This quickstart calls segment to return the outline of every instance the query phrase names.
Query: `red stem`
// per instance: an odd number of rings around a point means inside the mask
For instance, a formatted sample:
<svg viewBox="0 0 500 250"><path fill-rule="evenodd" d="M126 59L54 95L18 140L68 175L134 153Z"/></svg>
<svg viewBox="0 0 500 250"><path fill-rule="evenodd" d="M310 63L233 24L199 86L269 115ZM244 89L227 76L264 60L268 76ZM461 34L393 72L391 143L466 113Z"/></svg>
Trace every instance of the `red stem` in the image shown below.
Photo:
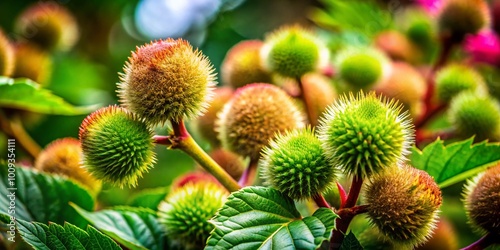
<svg viewBox="0 0 500 250"><path fill-rule="evenodd" d="M329 203L328 205L328 203L324 197L324 196L320 194L317 194L313 196L313 199L318 207L332 208L331 207Z"/></svg>
<svg viewBox="0 0 500 250"><path fill-rule="evenodd" d="M490 233L488 233L477 241L468 246L461 249L462 250L482 250L493 244L497 244L500 243L500 241L499 236L496 236Z"/></svg>
<svg viewBox="0 0 500 250"><path fill-rule="evenodd" d="M154 143L161 145L166 145L168 146L172 144L172 143L169 136L155 135L154 134L153 139Z"/></svg>
<svg viewBox="0 0 500 250"><path fill-rule="evenodd" d="M172 120L171 121L171 122L174 134L177 138L182 139L188 137L190 137L190 135L187 130L183 121L181 120L180 122Z"/></svg>
<svg viewBox="0 0 500 250"><path fill-rule="evenodd" d="M340 208L350 208L354 206L355 206L359 196L363 182L363 178L359 176L354 176L352 182L352 184L350 188L348 196L344 205L344 206Z"/></svg>
<svg viewBox="0 0 500 250"><path fill-rule="evenodd" d="M343 186L338 182L336 184L339 191L340 201L340 206L343 208L347 198L347 194Z"/></svg>

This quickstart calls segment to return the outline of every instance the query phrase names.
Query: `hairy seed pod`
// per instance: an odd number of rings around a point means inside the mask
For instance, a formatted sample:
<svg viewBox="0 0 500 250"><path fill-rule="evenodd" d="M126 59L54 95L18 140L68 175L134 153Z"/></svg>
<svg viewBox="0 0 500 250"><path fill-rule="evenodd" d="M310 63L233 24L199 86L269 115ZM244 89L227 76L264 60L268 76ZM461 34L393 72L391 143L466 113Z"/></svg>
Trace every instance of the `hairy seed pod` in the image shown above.
<svg viewBox="0 0 500 250"><path fill-rule="evenodd" d="M438 25L441 36L450 38L454 42L458 43L462 41L467 34L474 34L489 24L489 11L487 3L483 0L445 0L438 16Z"/></svg>
<svg viewBox="0 0 500 250"><path fill-rule="evenodd" d="M198 182L194 183L189 183L183 186L174 190L166 197L165 201L161 202L158 208L158 216L160 223L164 225L169 238L177 241L186 249L203 249L205 245L206 241L214 227L208 220L214 216L218 209L222 207L228 195L227 191L219 185L209 182Z"/></svg>
<svg viewBox="0 0 500 250"><path fill-rule="evenodd" d="M347 88L356 91L361 90L367 90L387 76L390 70L389 59L381 52L372 48L359 48L348 48L343 50L338 53L335 59L336 68L338 68L339 78L342 82L347 85Z"/></svg>
<svg viewBox="0 0 500 250"><path fill-rule="evenodd" d="M48 84L49 79L51 74L52 68L52 59L48 53L40 49L36 45L29 43L19 43L15 45L15 64L14 71L12 75L13 78L28 78L38 83L43 86Z"/></svg>
<svg viewBox="0 0 500 250"><path fill-rule="evenodd" d="M267 36L261 49L261 57L263 58L264 66L268 70L287 77L298 78L305 74L322 68L327 64L329 57L329 52L324 43L320 40L311 32L299 26L288 26L277 30Z"/></svg>
<svg viewBox="0 0 500 250"><path fill-rule="evenodd" d="M264 43L259 40L244 40L233 46L227 53L221 66L221 79L223 84L236 88L242 87L247 84L261 82L268 83L272 83L272 77L271 73L264 69L261 62L260 51Z"/></svg>
<svg viewBox="0 0 500 250"><path fill-rule="evenodd" d="M262 170L263 178L267 183L293 199L307 199L319 194L328 189L334 184L338 170L332 167L329 163L324 153L321 143L310 128L295 130L279 135L271 141L269 145L263 149L263 157L259 164Z"/></svg>
<svg viewBox="0 0 500 250"><path fill-rule="evenodd" d="M475 135L475 141L490 140L500 140L500 104L494 98L487 96L479 95L473 92L463 92L452 99L448 113L449 119L451 123L455 128L457 136L464 139Z"/></svg>
<svg viewBox="0 0 500 250"><path fill-rule="evenodd" d="M323 117L318 130L319 137L327 155L333 165L354 176L365 177L381 171L385 168L397 163L402 163L409 152L409 148L413 141L413 126L406 113L401 113L402 106L398 105L393 99L389 100L381 96L377 97L373 91L368 94L361 92L356 96L352 94L340 97L335 104L331 105Z"/></svg>
<svg viewBox="0 0 500 250"><path fill-rule="evenodd" d="M73 47L77 41L79 36L78 26L74 17L67 9L53 1L49 1L45 2L37 2L26 9L18 18L15 25L16 30L23 38L35 43L45 50L57 50L66 51Z"/></svg>
<svg viewBox="0 0 500 250"><path fill-rule="evenodd" d="M442 198L440 189L431 176L424 171L414 168L408 165L396 166L395 165L374 176L367 185L365 195L368 206L368 216L370 220L384 235L397 243L412 247L417 246L427 241L430 237L436 225L439 209L442 202Z"/></svg>
<svg viewBox="0 0 500 250"><path fill-rule="evenodd" d="M469 221L474 228L482 233L489 232L495 235L500 235L500 201L499 197L500 191L500 164L496 164L496 165L483 172L467 183L464 194L464 198L465 207Z"/></svg>
<svg viewBox="0 0 500 250"><path fill-rule="evenodd" d="M14 48L8 38L0 28L0 76L10 76L13 72L15 64Z"/></svg>
<svg viewBox="0 0 500 250"><path fill-rule="evenodd" d="M261 83L250 84L238 89L233 96L220 113L216 126L219 133L219 137L224 147L245 157L249 157L253 160L259 159L261 150L277 133L304 127L303 116L291 98L280 88L273 85Z"/></svg>
<svg viewBox="0 0 500 250"><path fill-rule="evenodd" d="M98 110L86 117L80 126L79 135L84 155L83 164L92 175L101 180L106 181L121 187L126 185L131 186L137 186L137 179L150 169L155 161L153 135L152 130L141 120L125 109L117 106L109 106Z"/></svg>
<svg viewBox="0 0 500 250"><path fill-rule="evenodd" d="M93 194L97 194L100 190L101 186L101 182L94 177L81 165L82 155L82 148L79 140L75 138L63 138L54 141L45 147L36 159L34 166L41 171L60 175L74 180L90 190Z"/></svg>
<svg viewBox="0 0 500 250"><path fill-rule="evenodd" d="M209 102L212 98L215 84L215 76L213 68L208 59L198 50L193 51L192 46L186 41L182 39L170 39L160 40L138 47L129 59L124 68L125 73L120 75L121 83L118 84L118 94L120 98L120 103L146 121L153 124L164 123L170 120L179 122L184 119L192 119L199 116L205 112Z"/></svg>
<svg viewBox="0 0 500 250"><path fill-rule="evenodd" d="M485 94L487 92L487 88L485 83L481 75L476 71L470 67L464 65L456 64L451 64L438 71L435 77L436 91L436 96L440 102L448 103L452 98L458 94L463 91L477 91L481 94Z"/></svg>

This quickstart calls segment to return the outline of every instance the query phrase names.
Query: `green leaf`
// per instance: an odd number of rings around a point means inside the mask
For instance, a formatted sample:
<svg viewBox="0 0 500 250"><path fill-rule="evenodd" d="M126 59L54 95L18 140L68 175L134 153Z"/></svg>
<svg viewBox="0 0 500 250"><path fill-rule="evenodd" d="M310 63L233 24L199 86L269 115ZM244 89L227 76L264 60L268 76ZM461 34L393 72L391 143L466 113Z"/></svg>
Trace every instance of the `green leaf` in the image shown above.
<svg viewBox="0 0 500 250"><path fill-rule="evenodd" d="M59 176L39 172L35 169L22 167L15 167L15 172L9 176L8 167L5 162L0 162L0 201L1 211L13 216L14 214L10 206L15 207L15 218L29 221L36 221L44 223L53 222L62 224L66 221L71 223L81 228L85 228L88 222L76 212L69 204L69 202L77 204L85 209L92 210L94 206L94 200L87 190L72 181ZM15 178L11 179L12 175Z"/></svg>
<svg viewBox="0 0 500 250"><path fill-rule="evenodd" d="M441 188L449 186L473 176L500 161L500 143L488 143L485 141L472 145L473 137L464 141L452 143L445 146L443 141L439 139L428 145L421 151L414 146L411 158L411 162L413 166L419 169L424 170L432 176Z"/></svg>
<svg viewBox="0 0 500 250"><path fill-rule="evenodd" d="M164 200L169 191L169 187L159 187L161 188L147 189L143 190L134 195L128 203L130 206L148 208L157 211L158 206L161 201Z"/></svg>
<svg viewBox="0 0 500 250"><path fill-rule="evenodd" d="M337 216L332 210L325 208L319 208L311 217L302 218L295 206L293 200L274 189L266 187L246 187L230 195L226 203L218 212L212 221L215 227L208 240L206 249L278 249L282 250L295 249L317 249L323 241L329 239L331 232L335 227L335 220Z"/></svg>
<svg viewBox="0 0 500 250"><path fill-rule="evenodd" d="M23 240L35 249L40 250L65 249L80 250L116 250L121 249L112 239L96 230L95 228L88 226L86 231L83 230L69 223L65 223L64 227L55 223L49 223L48 226L39 222L28 222L18 218L17 223L17 228Z"/></svg>
<svg viewBox="0 0 500 250"><path fill-rule="evenodd" d="M25 110L33 112L46 114L69 115L87 114L98 107L94 106L80 107L75 107L65 101L61 98L51 93L49 90L41 88L40 85L28 79L23 78L21 79L13 79L5 77L0 77L0 108L13 108Z"/></svg>
<svg viewBox="0 0 500 250"><path fill-rule="evenodd" d="M363 248L356 237L352 232L349 232L345 237L340 248L340 250L363 250Z"/></svg>
<svg viewBox="0 0 500 250"><path fill-rule="evenodd" d="M73 207L84 217L97 228L124 246L130 249L142 249L159 250L163 249L165 243L164 238L165 233L161 224L159 223L155 212L149 209L128 207L118 207L111 210L103 210L95 212L89 212L77 206Z"/></svg>

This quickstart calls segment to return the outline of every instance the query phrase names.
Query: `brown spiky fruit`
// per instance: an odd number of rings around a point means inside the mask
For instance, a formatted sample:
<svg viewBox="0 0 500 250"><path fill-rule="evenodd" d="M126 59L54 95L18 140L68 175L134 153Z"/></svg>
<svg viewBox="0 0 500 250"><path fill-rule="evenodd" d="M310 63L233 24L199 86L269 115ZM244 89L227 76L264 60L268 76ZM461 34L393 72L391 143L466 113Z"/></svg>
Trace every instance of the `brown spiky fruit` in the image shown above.
<svg viewBox="0 0 500 250"><path fill-rule="evenodd" d="M444 0L443 5L439 12L438 19L439 32L441 37L450 39L451 42L457 43L461 42L467 34L474 34L483 28L488 26L490 21L489 14L489 9L487 3L483 0Z"/></svg>
<svg viewBox="0 0 500 250"><path fill-rule="evenodd" d="M224 87L220 87L215 89L214 93L214 97L209 103L206 113L199 117L192 123L195 129L198 133L204 139L209 142L212 148L217 148L221 146L221 143L215 130L215 120L216 122L218 112L219 112L232 96L234 91L231 87L226 86Z"/></svg>
<svg viewBox="0 0 500 250"><path fill-rule="evenodd" d="M467 183L464 195L465 199L464 202L469 221L476 230L484 233L488 232L496 235L500 235L500 201L499 197L500 193L500 164L496 164L496 165L475 177L475 178Z"/></svg>
<svg viewBox="0 0 500 250"><path fill-rule="evenodd" d="M15 26L16 30L23 38L35 43L45 50L59 50L66 51L73 47L79 36L78 26L74 17L70 11L53 1L39 1L29 7L17 18Z"/></svg>
<svg viewBox="0 0 500 250"><path fill-rule="evenodd" d="M249 157L253 160L259 159L261 149L268 144L269 140L275 137L276 133L303 127L304 125L303 116L291 98L281 89L273 85L262 83L250 84L238 89L233 96L220 113L217 123L217 129L219 133L219 137L224 147L245 157Z"/></svg>
<svg viewBox="0 0 500 250"><path fill-rule="evenodd" d="M35 45L30 43L19 43L15 45L15 64L14 71L12 75L13 78L28 78L42 85L42 86L47 84L52 70L52 60L49 54L41 49Z"/></svg>
<svg viewBox="0 0 500 250"><path fill-rule="evenodd" d="M263 42L259 40L244 40L233 46L227 53L221 66L221 79L223 84L234 88L238 88L250 83L264 82L265 83L272 83L272 77L271 73L264 69L262 66L260 54L260 50L263 45Z"/></svg>
<svg viewBox="0 0 500 250"><path fill-rule="evenodd" d="M367 186L365 195L368 206L368 216L371 222L386 236L397 243L412 247L420 245L429 239L436 225L437 217L442 201L441 191L436 183L431 176L424 171L417 169L407 165L389 167L383 172L371 179Z"/></svg>
<svg viewBox="0 0 500 250"><path fill-rule="evenodd" d="M125 73L120 76L121 83L118 84L120 103L143 119L152 124L164 123L168 121L174 121L178 122L184 119L193 119L204 113L213 95L213 88L216 83L212 64L199 50L194 50L187 40L179 39L168 39L149 43L139 47L132 54L124 68Z"/></svg>
<svg viewBox="0 0 500 250"><path fill-rule="evenodd" d="M395 62L393 65L392 70L387 79L374 86L374 90L378 93L380 93L388 97L396 99L403 104L405 110L408 110L412 118L416 118L419 117L423 110L423 101L427 86L425 79L419 71L409 64L404 62Z"/></svg>
<svg viewBox="0 0 500 250"><path fill-rule="evenodd" d="M303 99L309 104L307 105L310 119L311 126L317 126L319 123L319 119L328 106L332 104L338 96L333 86L330 81L330 79L321 74L315 73L308 73L301 78L303 95Z"/></svg>
<svg viewBox="0 0 500 250"><path fill-rule="evenodd" d="M10 76L13 72L15 63L14 50L14 49L11 43L8 38L0 28L0 76Z"/></svg>
<svg viewBox="0 0 500 250"><path fill-rule="evenodd" d="M35 161L35 168L45 172L64 176L73 180L90 190L93 194L97 194L101 188L101 182L94 177L81 165L82 159L82 148L79 140L75 138L64 138L53 141L45 147Z"/></svg>

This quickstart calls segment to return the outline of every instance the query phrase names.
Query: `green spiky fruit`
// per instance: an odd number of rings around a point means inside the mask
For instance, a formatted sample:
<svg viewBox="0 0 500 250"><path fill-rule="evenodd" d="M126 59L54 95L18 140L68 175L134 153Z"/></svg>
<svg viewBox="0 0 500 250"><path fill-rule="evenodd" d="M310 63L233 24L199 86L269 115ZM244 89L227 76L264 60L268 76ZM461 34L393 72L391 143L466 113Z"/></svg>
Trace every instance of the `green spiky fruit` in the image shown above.
<svg viewBox="0 0 500 250"><path fill-rule="evenodd" d="M28 43L19 43L15 45L15 64L14 71L12 75L13 78L28 78L38 83L43 86L47 84L49 80L51 74L52 68L52 60L49 54L36 46L36 45Z"/></svg>
<svg viewBox="0 0 500 250"><path fill-rule="evenodd" d="M377 50L370 48L348 48L339 52L335 60L335 63L338 69L339 77L345 84L347 84L349 89L355 90L359 90L361 89L366 90L382 79L388 71L389 61L384 54Z"/></svg>
<svg viewBox="0 0 500 250"><path fill-rule="evenodd" d="M14 49L11 43L2 30L0 28L0 76L9 76L13 73L14 67L15 58L14 55Z"/></svg>
<svg viewBox="0 0 500 250"><path fill-rule="evenodd" d="M412 247L419 245L427 241L436 225L439 208L442 202L442 198L440 189L431 176L424 171L414 168L408 165L394 166L386 169L381 173L373 177L367 185L365 195L368 206L368 216L370 220L384 235L397 243Z"/></svg>
<svg viewBox="0 0 500 250"><path fill-rule="evenodd" d="M283 193L294 199L307 199L319 194L333 185L336 178L337 169L331 167L325 155L320 142L311 129L307 128L292 131L279 135L271 141L269 145L263 149L263 156L262 160L259 164L262 169L265 182L279 190Z"/></svg>
<svg viewBox="0 0 500 250"><path fill-rule="evenodd" d="M159 206L158 211L159 221L165 226L166 232L170 239L178 241L185 249L203 249L205 245L206 241L214 227L209 221L215 214L219 208L223 205L228 195L227 191L222 187L210 182L198 182L194 183L189 183L179 188L173 190Z"/></svg>
<svg viewBox="0 0 500 250"><path fill-rule="evenodd" d="M261 150L277 133L304 127L303 116L291 98L280 88L273 85L261 83L256 84L250 84L238 89L233 96L220 113L217 123L217 129L219 132L219 137L224 147L245 157L255 160L259 159Z"/></svg>
<svg viewBox="0 0 500 250"><path fill-rule="evenodd" d="M198 50L193 51L192 46L186 41L182 39L173 39L169 39L152 42L139 47L132 54L124 68L125 73L121 74L118 93L120 98L120 103L140 117L153 124L164 123L169 120L178 122L184 119L192 119L204 113L212 97L215 84L215 75L209 60Z"/></svg>
<svg viewBox="0 0 500 250"><path fill-rule="evenodd" d="M495 235L500 235L500 201L499 197L500 191L500 164L496 164L496 165L475 177L475 178L467 183L464 195L465 199L464 201L467 215L472 226L477 230L484 233L489 232Z"/></svg>
<svg viewBox="0 0 500 250"><path fill-rule="evenodd" d="M81 167L82 153L82 148L79 140L75 138L62 138L52 142L44 148L36 159L34 167L44 172L60 175L74 180L90 190L95 194L97 194L101 187L101 182L89 173L86 169Z"/></svg>
<svg viewBox="0 0 500 250"><path fill-rule="evenodd" d="M474 34L489 24L489 9L487 3L483 0L445 0L438 16L438 25L441 36L450 38L454 42L461 42L467 34Z"/></svg>
<svg viewBox="0 0 500 250"><path fill-rule="evenodd" d="M74 17L67 9L55 2L37 2L26 9L18 18L15 26L17 33L31 42L35 43L45 50L57 50L66 51L73 47L79 36L78 26Z"/></svg>
<svg viewBox="0 0 500 250"><path fill-rule="evenodd" d="M416 118L420 116L423 110L423 100L427 89L427 85L425 80L421 73L411 65L403 62L397 62L392 64L392 70L387 79L375 85L373 90L390 98L398 99L397 100L404 105L404 110L408 110L412 118Z"/></svg>
<svg viewBox="0 0 500 250"><path fill-rule="evenodd" d="M335 104L331 105L325 113L318 130L320 139L327 155L333 165L341 169L348 174L356 176L365 177L378 172L396 163L402 163L409 152L409 148L413 140L413 129L407 113L400 113L402 108L396 101L386 99L381 96L377 97L374 92L367 94L361 92L355 97L352 93L348 96L343 96L338 99Z"/></svg>
<svg viewBox="0 0 500 250"><path fill-rule="evenodd" d="M83 164L93 176L99 179L122 187L126 185L131 186L137 186L137 179L150 169L155 161L153 135L152 130L141 120L125 109L117 106L109 106L98 110L86 117L80 126L79 135L84 155Z"/></svg>
<svg viewBox="0 0 500 250"><path fill-rule="evenodd" d="M224 84L234 88L238 88L251 83L259 83L257 82L272 83L272 78L271 73L264 69L261 62L260 51L264 43L258 40L246 40L238 43L231 48L227 53L221 66L221 79Z"/></svg>
<svg viewBox="0 0 500 250"><path fill-rule="evenodd" d="M275 31L266 37L261 52L265 68L271 71L287 77L298 78L306 73L314 71L325 66L329 57L329 53L324 43L320 40L312 33L305 29L299 26L288 26Z"/></svg>
<svg viewBox="0 0 500 250"><path fill-rule="evenodd" d="M500 105L496 100L488 96L484 96L471 92L463 92L452 99L448 115L450 121L455 127L457 136L463 138L467 138L475 135L475 140L480 141L488 139L491 140L500 140Z"/></svg>
<svg viewBox="0 0 500 250"><path fill-rule="evenodd" d="M436 95L439 100L446 103L450 101L456 95L463 91L477 91L481 93L486 93L486 86L484 81L481 75L476 71L470 67L464 65L456 64L452 64L445 67L438 72L435 77L436 91Z"/></svg>
<svg viewBox="0 0 500 250"><path fill-rule="evenodd" d="M209 103L206 113L205 113L197 119L192 122L196 132L204 139L208 141L213 148L217 148L221 146L221 143L215 130L215 122L217 118L218 113L229 100L233 94L233 89L229 87L221 87L215 89L214 93L214 97Z"/></svg>

